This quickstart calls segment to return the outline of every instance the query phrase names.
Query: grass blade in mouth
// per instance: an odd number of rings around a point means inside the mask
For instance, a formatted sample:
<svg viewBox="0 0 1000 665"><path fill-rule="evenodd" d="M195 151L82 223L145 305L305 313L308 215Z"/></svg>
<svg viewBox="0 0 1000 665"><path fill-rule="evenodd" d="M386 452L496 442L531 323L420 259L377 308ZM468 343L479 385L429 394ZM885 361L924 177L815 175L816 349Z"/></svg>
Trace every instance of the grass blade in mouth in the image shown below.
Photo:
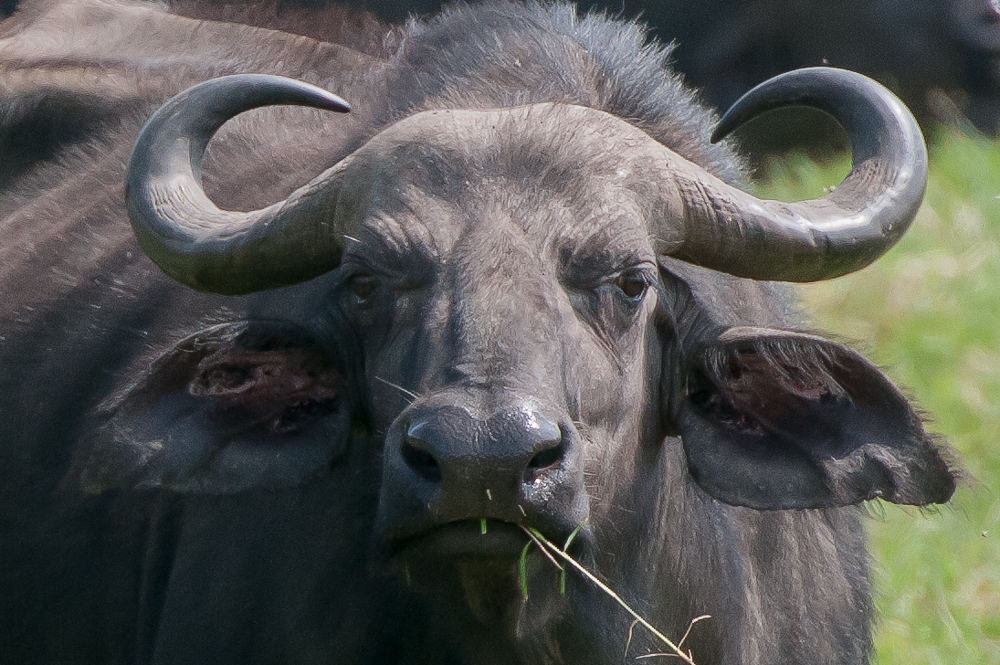
<svg viewBox="0 0 1000 665"><path fill-rule="evenodd" d="M522 589L525 599L527 599L526 564L526 558L530 545L540 543L543 548L550 551L575 569L628 612L637 622L648 630L672 650L675 654L662 654L677 657L690 665L696 665L691 655L683 651L679 645L674 643L628 605L620 596L563 550L551 542L540 532L536 529L522 526L522 529L532 538L522 551L521 560L521 571ZM579 526L566 542L570 543L579 529ZM705 615L696 619L692 624L709 616Z"/></svg>
<svg viewBox="0 0 1000 665"><path fill-rule="evenodd" d="M571 532L562 548L564 552L568 552L568 550L573 541L587 521L583 521ZM559 565L561 571L560 573L559 590L561 595L565 595L566 581L566 569Z"/></svg>
<svg viewBox="0 0 1000 665"><path fill-rule="evenodd" d="M522 550L519 563L519 573L521 589L524 600L529 600L527 580L526 559L527 555L529 549L534 542L533 540L529 540Z"/></svg>

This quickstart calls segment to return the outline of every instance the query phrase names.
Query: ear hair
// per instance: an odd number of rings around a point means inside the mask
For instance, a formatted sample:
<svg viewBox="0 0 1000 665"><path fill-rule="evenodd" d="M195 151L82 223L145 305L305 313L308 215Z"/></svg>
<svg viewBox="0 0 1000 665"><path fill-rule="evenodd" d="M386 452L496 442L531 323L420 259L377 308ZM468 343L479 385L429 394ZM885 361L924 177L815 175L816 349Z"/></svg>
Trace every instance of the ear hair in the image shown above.
<svg viewBox="0 0 1000 665"><path fill-rule="evenodd" d="M832 353L833 347L827 341L815 336L799 334L795 335L758 334L765 329L740 327L728 330L719 337L720 344L705 347L699 359L699 369L709 383L716 387L723 399L738 410L757 410L763 402L761 396L747 390L754 387L752 381L747 385L743 375L747 368L768 377L768 389L789 396L806 400L828 399L835 400L846 397L845 389L834 375L833 369L837 367L837 360ZM805 340L825 343L804 344Z"/></svg>
<svg viewBox="0 0 1000 665"><path fill-rule="evenodd" d="M848 348L816 336L785 330L740 327L730 328L686 359L686 395L681 399L679 425L691 475L704 490L723 502L761 509L816 508L847 505L878 497L897 503L920 505L946 502L954 491L957 473L951 469L947 451L926 432L917 411L879 369Z"/></svg>

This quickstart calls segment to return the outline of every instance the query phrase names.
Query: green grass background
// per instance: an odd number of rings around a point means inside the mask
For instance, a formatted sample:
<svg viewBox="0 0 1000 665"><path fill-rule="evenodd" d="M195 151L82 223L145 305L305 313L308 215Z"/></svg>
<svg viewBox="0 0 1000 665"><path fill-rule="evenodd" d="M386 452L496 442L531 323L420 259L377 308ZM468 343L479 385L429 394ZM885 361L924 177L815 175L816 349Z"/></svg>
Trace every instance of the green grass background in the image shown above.
<svg viewBox="0 0 1000 665"><path fill-rule="evenodd" d="M1000 142L941 128L929 137L930 173L926 200L909 233L886 256L859 273L828 282L799 287L799 294L817 326L857 342L852 344L882 366L929 415L931 429L945 436L958 452L969 477L948 506L932 511L881 504L868 524L875 564L876 601L881 617L876 640L878 665L1000 665L1000 322ZM759 195L788 201L821 195L824 187L838 184L850 167L847 160L818 164L801 155L771 162L756 189Z"/></svg>

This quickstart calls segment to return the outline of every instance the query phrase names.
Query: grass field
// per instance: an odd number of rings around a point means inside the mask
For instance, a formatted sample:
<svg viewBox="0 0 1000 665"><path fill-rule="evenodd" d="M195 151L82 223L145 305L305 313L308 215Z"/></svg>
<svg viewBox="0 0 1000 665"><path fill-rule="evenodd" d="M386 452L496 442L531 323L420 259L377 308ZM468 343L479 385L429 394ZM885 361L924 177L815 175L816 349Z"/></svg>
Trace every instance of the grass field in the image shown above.
<svg viewBox="0 0 1000 665"><path fill-rule="evenodd" d="M881 615L875 662L881 665L1000 665L1000 141L969 136L954 130L939 130L930 137L930 179L925 203L907 236L881 260L859 273L829 282L801 287L799 293L817 326L858 342L853 345L881 365L930 416L930 429L943 435L957 449L969 477L949 506L931 512L885 504L875 507L869 530L876 563L877 604ZM765 197L793 200L820 195L824 187L838 184L848 169L847 161L818 165L804 157L791 157L771 165L756 190Z"/></svg>

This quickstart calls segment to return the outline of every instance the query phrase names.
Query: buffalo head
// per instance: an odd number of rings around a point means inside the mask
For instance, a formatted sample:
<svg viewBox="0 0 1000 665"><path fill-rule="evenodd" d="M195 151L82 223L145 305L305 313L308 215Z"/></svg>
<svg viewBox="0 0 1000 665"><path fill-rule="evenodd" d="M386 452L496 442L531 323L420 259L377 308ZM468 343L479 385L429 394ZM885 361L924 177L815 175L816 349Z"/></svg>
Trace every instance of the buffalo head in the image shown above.
<svg viewBox="0 0 1000 665"><path fill-rule="evenodd" d="M218 493L297 481L363 442L381 451L379 493L372 539L396 560L441 562L472 557L510 567L526 540L521 525L561 538L586 522L581 548L601 538L632 505L640 514L651 485L692 482L720 502L761 509L840 507L878 496L913 505L948 500L955 482L912 407L876 367L840 345L797 331L779 288L764 280L807 281L831 278L864 267L888 249L906 230L923 196L927 160L919 130L900 102L869 79L843 71L811 68L775 78L749 93L720 121L716 140L761 112L787 104L815 105L836 117L852 137L854 166L842 185L823 199L788 204L754 198L674 153L622 118L592 108L550 103L501 108L422 111L388 126L347 157L281 202L249 213L218 210L200 187L200 161L211 135L230 117L254 107L288 102L344 112L346 104L318 88L274 77L237 75L205 82L172 99L150 119L137 141L128 171L127 206L142 248L167 274L199 290L238 295L319 279L310 296L325 336L289 342L286 334L225 327L182 343L188 351L160 362L177 395L169 408L140 385L108 426L131 434L109 438L84 473L94 487L126 484ZM161 446L123 455L176 418L187 418L188 453L171 457ZM269 424L254 437L293 437L286 450L233 454L222 470L227 450L247 446L245 421ZM654 479L650 470L683 444L686 476Z"/></svg>

